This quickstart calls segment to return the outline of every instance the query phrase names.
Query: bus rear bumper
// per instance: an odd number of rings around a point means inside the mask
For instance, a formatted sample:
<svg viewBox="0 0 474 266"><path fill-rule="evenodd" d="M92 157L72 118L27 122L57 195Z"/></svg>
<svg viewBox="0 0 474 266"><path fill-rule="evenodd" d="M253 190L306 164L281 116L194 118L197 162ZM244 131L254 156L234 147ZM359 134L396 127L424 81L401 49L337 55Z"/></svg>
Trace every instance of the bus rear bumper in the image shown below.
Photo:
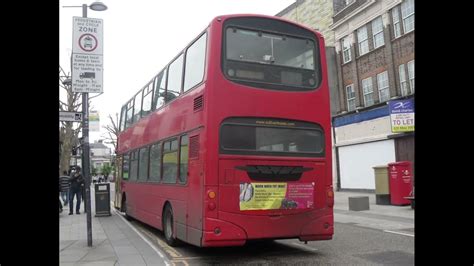
<svg viewBox="0 0 474 266"><path fill-rule="evenodd" d="M334 230L333 214L326 214L313 219L307 223L296 226L296 220L291 219L291 217L286 217L287 221L279 221L266 217L246 216L244 220L247 224L238 225L227 221L211 218L206 218L206 229L203 233L201 246L211 247L212 246L241 246L245 244L247 240L254 239L283 239L296 238L302 241L306 241L329 240L333 238ZM275 230L268 231L272 226ZM261 225L256 228L257 224ZM254 228L253 232L250 228ZM247 232L244 228L247 228Z"/></svg>
<svg viewBox="0 0 474 266"><path fill-rule="evenodd" d="M313 220L302 228L299 239L301 241L306 241L327 240L332 240L334 232L334 228L333 215L326 215L320 217L317 219Z"/></svg>
<svg viewBox="0 0 474 266"><path fill-rule="evenodd" d="M217 219L210 218L206 218L206 226L207 230L203 232L202 246L206 247L233 246L241 246L245 244L247 239L247 235L245 231L240 227L232 223Z"/></svg>

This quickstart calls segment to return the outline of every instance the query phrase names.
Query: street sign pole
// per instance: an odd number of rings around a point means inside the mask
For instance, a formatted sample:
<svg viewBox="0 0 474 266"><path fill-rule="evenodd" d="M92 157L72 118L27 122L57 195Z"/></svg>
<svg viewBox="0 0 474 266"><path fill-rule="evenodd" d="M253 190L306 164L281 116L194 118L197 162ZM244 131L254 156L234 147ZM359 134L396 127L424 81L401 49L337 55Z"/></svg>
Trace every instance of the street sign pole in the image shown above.
<svg viewBox="0 0 474 266"><path fill-rule="evenodd" d="M90 186L91 182L90 178L89 143L89 125L88 102L89 98L87 92L82 94L82 101L83 123L82 134L84 143L83 144L83 154L84 158L82 163L83 167L83 173L85 180L85 191L86 197L85 202L85 207L87 218L87 244L90 248L92 245L92 234L91 211L91 197ZM87 19L87 4L83 4L82 7L83 13L83 17Z"/></svg>
<svg viewBox="0 0 474 266"><path fill-rule="evenodd" d="M84 200L87 219L87 246L92 247L91 199L90 153L89 136L89 93L102 93L103 84L102 80L103 76L103 19L87 18L87 8L97 11L103 11L108 8L100 2L94 2L89 7L86 3L82 5L82 17L73 17L73 38L71 63L72 73L72 91L78 93L82 93L82 118L83 122L82 129L82 141L83 139L82 150L83 154L82 161L82 169L85 182L85 198ZM81 6L70 6L73 7L81 7Z"/></svg>

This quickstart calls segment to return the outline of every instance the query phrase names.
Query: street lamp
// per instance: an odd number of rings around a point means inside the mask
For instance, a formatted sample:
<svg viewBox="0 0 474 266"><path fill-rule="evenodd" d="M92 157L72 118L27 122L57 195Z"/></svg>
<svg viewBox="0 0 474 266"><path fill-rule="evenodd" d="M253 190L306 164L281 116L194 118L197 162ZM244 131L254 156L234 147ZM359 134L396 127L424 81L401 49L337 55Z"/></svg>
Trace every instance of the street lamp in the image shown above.
<svg viewBox="0 0 474 266"><path fill-rule="evenodd" d="M90 248L92 245L92 238L91 207L91 203L90 186L91 182L90 177L90 170L89 153L90 149L89 144L89 122L88 105L89 97L88 93L82 93L82 104L83 122L82 135L83 143L82 148L83 153L82 167L85 180L85 189L86 195L85 206L87 218L87 243ZM92 3L91 5L84 4L81 6L62 6L65 7L82 7L82 16L87 19L87 7L95 11L103 11L107 10L107 6L101 2L97 1Z"/></svg>
<svg viewBox="0 0 474 266"><path fill-rule="evenodd" d="M96 11L103 11L107 10L107 6L101 2L96 2L92 3L89 7L93 10Z"/></svg>

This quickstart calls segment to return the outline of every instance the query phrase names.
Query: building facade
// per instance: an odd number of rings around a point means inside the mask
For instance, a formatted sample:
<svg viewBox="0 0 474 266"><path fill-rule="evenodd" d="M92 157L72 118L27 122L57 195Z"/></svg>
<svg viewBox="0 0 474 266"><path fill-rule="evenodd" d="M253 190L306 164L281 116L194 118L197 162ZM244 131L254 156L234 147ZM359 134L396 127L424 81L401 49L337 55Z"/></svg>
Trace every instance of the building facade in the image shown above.
<svg viewBox="0 0 474 266"><path fill-rule="evenodd" d="M389 107L389 101L414 98L415 86L414 63L414 0L298 0L276 15L307 26L322 33L326 41L326 55L328 64L333 130L333 168L335 186L339 189L366 190L372 191L376 188L373 167L387 164L391 162L408 160L414 163L414 132L393 133Z"/></svg>
<svg viewBox="0 0 474 266"><path fill-rule="evenodd" d="M96 168L98 173L102 172L101 171L101 168L105 165L111 165L111 149L105 145L103 144L101 140L98 141L90 144L90 148L91 154L90 153L91 163L91 167L92 167Z"/></svg>
<svg viewBox="0 0 474 266"><path fill-rule="evenodd" d="M410 161L414 164L414 132L393 133L388 102L390 101L414 98L415 89L414 52L415 13L413 0L334 0L334 10L333 23L330 27L334 32L336 53L339 105L333 119L337 187L341 189L375 190L375 184L373 167L397 161Z"/></svg>

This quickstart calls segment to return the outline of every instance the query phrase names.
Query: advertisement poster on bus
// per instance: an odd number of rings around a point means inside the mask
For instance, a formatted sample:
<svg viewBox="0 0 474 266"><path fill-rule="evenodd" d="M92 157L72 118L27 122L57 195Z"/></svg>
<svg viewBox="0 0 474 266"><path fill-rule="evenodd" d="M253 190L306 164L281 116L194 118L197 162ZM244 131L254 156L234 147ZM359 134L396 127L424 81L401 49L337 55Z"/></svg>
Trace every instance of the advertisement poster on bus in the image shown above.
<svg viewBox="0 0 474 266"><path fill-rule="evenodd" d="M275 183L240 183L240 210L260 210L283 209L301 209L312 208L314 203L314 183L285 183L281 182Z"/></svg>
<svg viewBox="0 0 474 266"><path fill-rule="evenodd" d="M404 100L390 101L389 104L391 123L392 132L396 133L401 132L413 132L415 129L415 120L414 99L407 99L409 100Z"/></svg>

